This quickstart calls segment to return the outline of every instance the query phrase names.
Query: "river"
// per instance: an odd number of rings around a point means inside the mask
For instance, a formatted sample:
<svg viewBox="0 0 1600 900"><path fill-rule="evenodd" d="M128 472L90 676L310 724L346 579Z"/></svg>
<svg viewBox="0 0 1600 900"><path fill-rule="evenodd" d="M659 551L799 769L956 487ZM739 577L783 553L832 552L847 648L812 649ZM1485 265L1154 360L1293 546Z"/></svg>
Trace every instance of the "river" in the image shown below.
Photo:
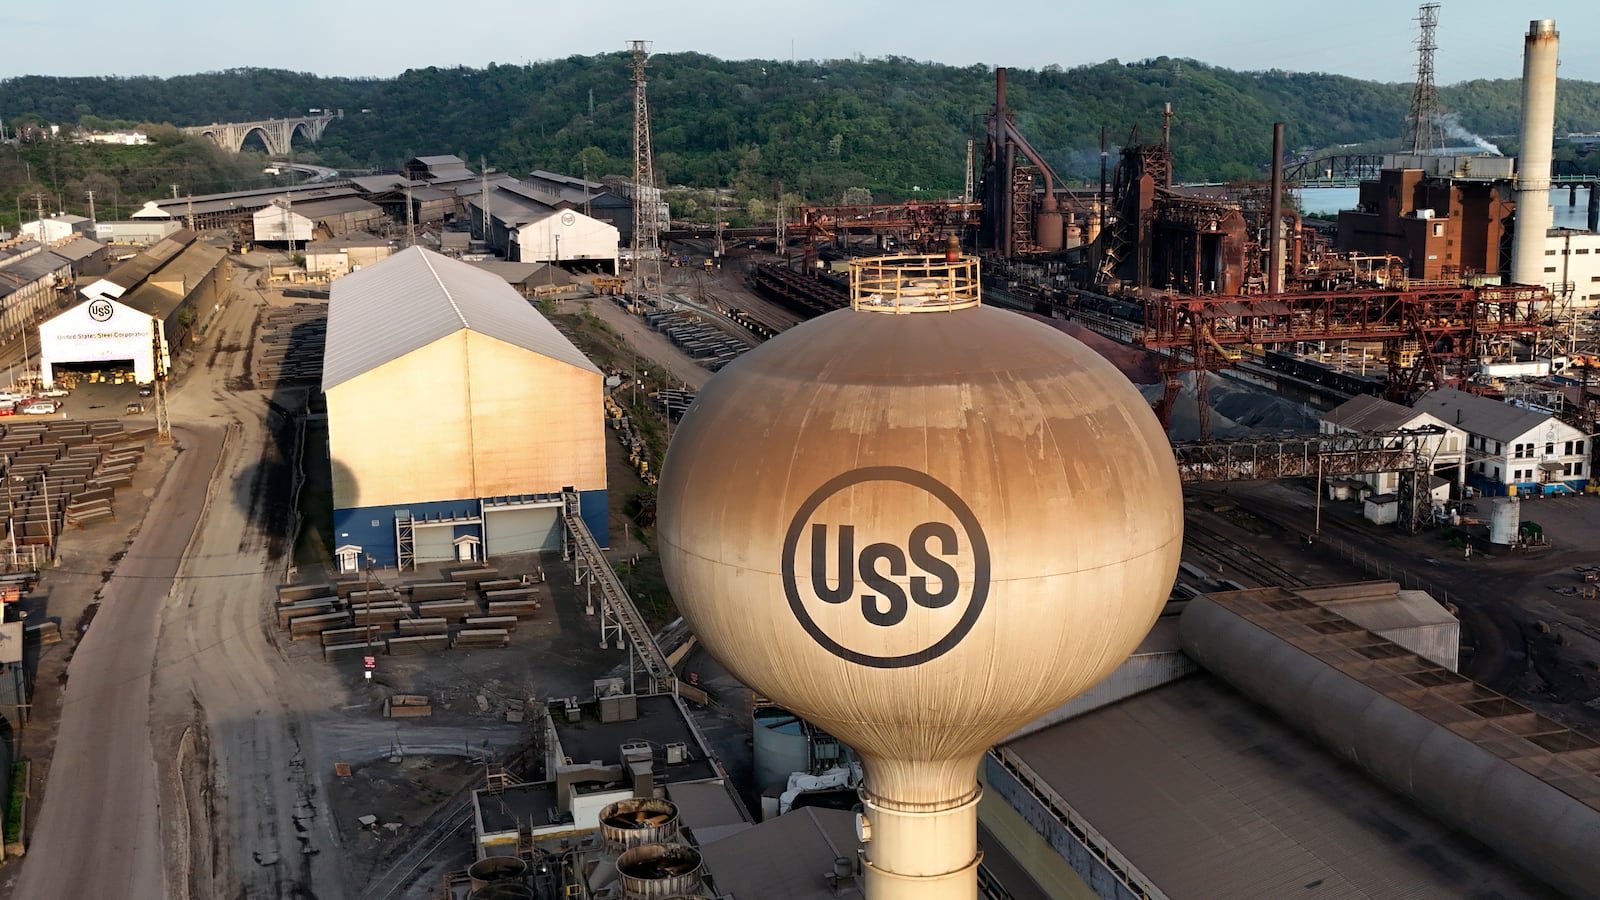
<svg viewBox="0 0 1600 900"><path fill-rule="evenodd" d="M1354 187L1332 187L1328 188L1296 188L1304 214L1332 218L1340 210L1354 208L1358 201L1359 189ZM1575 205L1569 205L1569 190L1565 185L1551 190L1550 195L1554 226L1581 229L1587 228L1587 208L1589 188L1579 186Z"/></svg>

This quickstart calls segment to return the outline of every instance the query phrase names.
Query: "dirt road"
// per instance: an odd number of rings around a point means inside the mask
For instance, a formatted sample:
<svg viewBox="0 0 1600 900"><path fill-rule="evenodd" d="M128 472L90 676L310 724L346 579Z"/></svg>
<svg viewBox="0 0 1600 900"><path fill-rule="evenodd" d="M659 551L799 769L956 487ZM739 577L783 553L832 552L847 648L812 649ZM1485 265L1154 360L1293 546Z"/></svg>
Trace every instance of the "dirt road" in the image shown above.
<svg viewBox="0 0 1600 900"><path fill-rule="evenodd" d="M163 874L156 766L150 738L150 701L160 615L200 515L202 503L223 446L223 428L194 422L174 429L182 449L133 545L104 588L101 607L71 664L49 787L14 896L33 900L169 896Z"/></svg>

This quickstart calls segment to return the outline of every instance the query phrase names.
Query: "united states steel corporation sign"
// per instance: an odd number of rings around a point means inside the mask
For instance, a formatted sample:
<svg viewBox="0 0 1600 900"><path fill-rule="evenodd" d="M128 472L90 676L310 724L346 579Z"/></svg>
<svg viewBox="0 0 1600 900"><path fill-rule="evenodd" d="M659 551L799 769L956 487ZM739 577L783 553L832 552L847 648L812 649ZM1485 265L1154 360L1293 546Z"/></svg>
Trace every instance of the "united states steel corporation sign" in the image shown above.
<svg viewBox="0 0 1600 900"><path fill-rule="evenodd" d="M856 469L837 476L818 487L794 513L784 541L781 570L788 603L800 626L821 646L844 660L876 668L901 668L924 664L954 649L972 629L983 611L990 588L991 558L984 532L967 503L946 485L925 473L904 467L882 466ZM874 510L926 510L925 515L880 515Z"/></svg>

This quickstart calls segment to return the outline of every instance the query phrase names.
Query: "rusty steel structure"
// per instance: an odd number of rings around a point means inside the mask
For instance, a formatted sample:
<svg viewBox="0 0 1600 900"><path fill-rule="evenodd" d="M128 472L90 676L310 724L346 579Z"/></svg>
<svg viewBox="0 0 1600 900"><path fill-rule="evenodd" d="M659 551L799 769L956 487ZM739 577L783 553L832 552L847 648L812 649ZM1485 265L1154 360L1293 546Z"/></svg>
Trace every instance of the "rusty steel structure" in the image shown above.
<svg viewBox="0 0 1600 900"><path fill-rule="evenodd" d="M1241 346L1332 341L1382 341L1388 362L1388 392L1392 398L1405 403L1430 387L1464 383L1491 341L1508 336L1542 331L1542 309L1550 303L1550 291L1537 286L1511 285L1473 288L1445 287L1409 290L1342 291L1235 297L1168 295L1145 300L1139 344L1162 353L1166 392L1157 406L1158 417L1166 424L1181 386L1177 374L1186 371L1202 373L1232 366ZM1195 378L1202 437L1209 436L1209 407L1204 376ZM1406 365L1402 350L1414 350L1414 358Z"/></svg>
<svg viewBox="0 0 1600 900"><path fill-rule="evenodd" d="M1427 439L1445 433L1441 426L1422 426L1417 428L1384 431L1288 436L1219 441L1205 440L1172 444L1183 484L1314 477L1320 485L1322 479L1385 472L1398 472L1398 522L1414 532L1423 526L1432 508L1427 489L1435 464Z"/></svg>
<svg viewBox="0 0 1600 900"><path fill-rule="evenodd" d="M983 213L978 234L978 248L1007 259L1056 253L1063 249L1066 240L1064 199L1057 194L1062 181L1017 127L1014 113L1006 104L1007 68L997 67L995 105L987 115L980 192Z"/></svg>
<svg viewBox="0 0 1600 900"><path fill-rule="evenodd" d="M802 207L799 221L788 226L791 231L805 234L805 269L815 268L818 244L850 235L874 235L897 240L906 252L933 253L942 250L950 236L962 237L966 228L976 220L981 207L978 203L941 201L929 202L911 201L897 204Z"/></svg>

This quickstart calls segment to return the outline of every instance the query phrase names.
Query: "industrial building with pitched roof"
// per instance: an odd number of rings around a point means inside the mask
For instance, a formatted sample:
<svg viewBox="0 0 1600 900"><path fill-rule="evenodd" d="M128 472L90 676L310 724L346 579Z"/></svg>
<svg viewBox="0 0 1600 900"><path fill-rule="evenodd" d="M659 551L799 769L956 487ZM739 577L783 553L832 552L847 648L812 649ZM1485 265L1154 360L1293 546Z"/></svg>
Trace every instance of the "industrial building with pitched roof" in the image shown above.
<svg viewBox="0 0 1600 900"><path fill-rule="evenodd" d="M602 372L500 277L422 248L411 248L336 281L331 292L322 383L328 410L328 449L333 475L335 544L343 567L359 566L366 557L385 567L551 549L559 546L562 491L577 492L584 521L603 547L608 541Z"/></svg>
<svg viewBox="0 0 1600 900"><path fill-rule="evenodd" d="M227 294L226 251L201 241L192 230L181 229L80 290L80 301L39 325L40 373L44 383L56 383L68 372L108 368L129 370L136 381L147 384L156 378L158 345L161 365L170 370L174 358L192 342L199 327L214 314Z"/></svg>

